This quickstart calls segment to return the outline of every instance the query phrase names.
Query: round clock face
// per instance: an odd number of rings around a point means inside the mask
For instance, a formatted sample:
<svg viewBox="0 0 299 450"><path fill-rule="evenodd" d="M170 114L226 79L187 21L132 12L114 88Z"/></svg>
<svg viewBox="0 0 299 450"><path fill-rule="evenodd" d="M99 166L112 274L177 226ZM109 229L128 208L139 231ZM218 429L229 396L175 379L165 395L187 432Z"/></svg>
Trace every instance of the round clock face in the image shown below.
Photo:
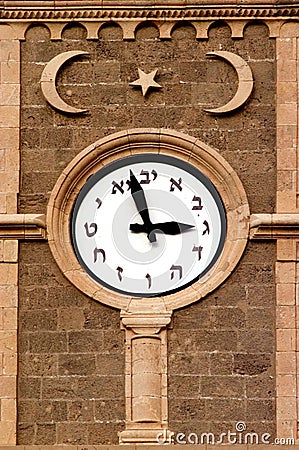
<svg viewBox="0 0 299 450"><path fill-rule="evenodd" d="M225 241L226 231L226 216L224 207L220 197L214 186L195 166L171 156L145 153L122 158L105 166L89 178L81 190L74 205L71 222L72 243L79 263L93 279L110 290L136 297L153 297L170 294L183 289L196 281L212 267L220 255Z"/></svg>

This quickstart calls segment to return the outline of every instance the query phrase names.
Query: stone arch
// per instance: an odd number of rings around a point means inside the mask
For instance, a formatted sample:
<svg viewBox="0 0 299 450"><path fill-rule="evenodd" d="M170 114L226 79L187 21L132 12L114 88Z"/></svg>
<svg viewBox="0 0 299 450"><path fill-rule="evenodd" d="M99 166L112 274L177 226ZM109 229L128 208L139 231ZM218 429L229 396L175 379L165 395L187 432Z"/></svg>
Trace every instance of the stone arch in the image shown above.
<svg viewBox="0 0 299 450"><path fill-rule="evenodd" d="M64 39L69 38L67 37L66 37L68 33L81 33L81 36L76 37L79 39L86 39L88 32L88 31L84 24L80 22L70 22L66 24L65 25L61 32L61 38Z"/></svg>
<svg viewBox="0 0 299 450"><path fill-rule="evenodd" d="M110 32L112 33L110 34L115 34L115 40L123 39L123 30L121 26L118 22L114 21L108 21L110 22L105 22L100 25L99 27L98 34L98 38L101 39L105 40L105 39L104 35L109 33Z"/></svg>
<svg viewBox="0 0 299 450"><path fill-rule="evenodd" d="M138 39L155 39L159 38L159 29L155 23L151 21L146 21L139 24L138 24L135 30L135 38Z"/></svg>
<svg viewBox="0 0 299 450"><path fill-rule="evenodd" d="M189 32L189 34L193 33L193 37L195 41L197 33L196 30L196 28L192 22L183 20L184 21L180 21L174 24L171 31L171 38L174 39L175 37L175 33L178 32L183 31L184 28L188 28ZM189 36L188 36L189 38L191 37Z"/></svg>
<svg viewBox="0 0 299 450"><path fill-rule="evenodd" d="M24 34L24 36L26 40L30 39L30 34L35 32L38 29L39 40L41 40L40 37L40 33L45 40L50 40L51 36L51 31L49 27L44 23L37 22L35 23L31 23L27 28ZM47 32L47 36L45 35Z"/></svg>

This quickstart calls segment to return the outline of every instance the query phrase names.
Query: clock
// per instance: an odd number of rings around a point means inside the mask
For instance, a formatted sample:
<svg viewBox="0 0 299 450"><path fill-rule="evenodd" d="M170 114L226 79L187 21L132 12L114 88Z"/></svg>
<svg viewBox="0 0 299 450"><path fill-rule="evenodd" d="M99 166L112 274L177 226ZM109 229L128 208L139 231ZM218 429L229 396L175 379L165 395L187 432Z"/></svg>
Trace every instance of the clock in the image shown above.
<svg viewBox="0 0 299 450"><path fill-rule="evenodd" d="M95 300L128 313L153 314L171 311L186 306L203 298L219 286L231 275L243 254L247 244L249 234L250 212L245 190L235 171L219 152L198 139L170 129L137 128L120 131L100 139L79 152L63 171L57 180L50 196L47 209L47 238L52 255L66 279L82 292Z"/></svg>
<svg viewBox="0 0 299 450"><path fill-rule="evenodd" d="M71 243L80 266L84 269L95 282L114 292L135 297L153 297L166 296L187 288L206 274L219 258L225 244L227 228L226 212L221 198L213 183L195 166L188 162L170 155L146 152L142 152L117 159L101 167L87 179L74 202L71 214L70 225Z"/></svg>

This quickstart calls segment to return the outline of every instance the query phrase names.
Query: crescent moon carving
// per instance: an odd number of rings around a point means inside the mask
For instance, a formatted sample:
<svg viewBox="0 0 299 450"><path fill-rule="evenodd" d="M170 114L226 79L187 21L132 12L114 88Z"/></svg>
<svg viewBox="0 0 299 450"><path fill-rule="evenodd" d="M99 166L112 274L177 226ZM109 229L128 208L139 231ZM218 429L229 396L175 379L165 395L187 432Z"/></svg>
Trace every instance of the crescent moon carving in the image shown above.
<svg viewBox="0 0 299 450"><path fill-rule="evenodd" d="M89 111L85 109L80 109L72 106L66 103L60 96L57 91L56 85L56 81L57 75L61 67L69 60L77 56L86 55L86 56L90 54L82 51L69 51L60 54L56 56L48 62L42 73L40 83L42 92L45 98L50 105L56 109L63 112L74 114L82 113Z"/></svg>
<svg viewBox="0 0 299 450"><path fill-rule="evenodd" d="M251 94L253 87L254 82L252 73L251 69L245 60L241 57L231 52L225 51L216 51L207 53L207 57L216 58L218 57L225 60L231 64L236 71L238 76L238 87L237 91L234 96L229 102L222 106L214 109L205 109L206 112L214 114L224 114L235 110L244 104L248 99Z"/></svg>

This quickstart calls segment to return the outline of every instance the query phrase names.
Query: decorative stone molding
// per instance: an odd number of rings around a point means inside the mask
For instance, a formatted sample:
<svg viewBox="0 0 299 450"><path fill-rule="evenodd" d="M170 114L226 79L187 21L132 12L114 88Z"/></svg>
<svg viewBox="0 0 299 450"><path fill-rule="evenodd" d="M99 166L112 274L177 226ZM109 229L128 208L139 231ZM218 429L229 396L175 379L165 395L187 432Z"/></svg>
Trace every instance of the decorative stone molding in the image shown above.
<svg viewBox="0 0 299 450"><path fill-rule="evenodd" d="M46 231L45 216L36 214L0 214L0 239L24 239L28 240L35 239L46 239Z"/></svg>
<svg viewBox="0 0 299 450"><path fill-rule="evenodd" d="M255 214L251 215L250 222L250 239L274 239L299 238L299 214Z"/></svg>
<svg viewBox="0 0 299 450"><path fill-rule="evenodd" d="M77 288L96 300L119 309L129 312L164 312L185 306L202 298L222 283L231 273L241 257L246 245L249 231L249 208L245 192L237 175L228 163L213 149L195 138L167 129L134 129L114 134L97 141L77 155L62 173L53 190L49 201L47 213L47 224L49 245L54 257L62 272ZM70 219L74 203L80 190L90 175L113 160L132 154L137 154L145 151L175 156L194 165L205 175L209 178L219 192L227 212L227 236L222 253L212 269L191 286L187 287L184 291L184 295L178 292L165 297L145 298L132 298L119 293L110 291L106 287L101 286L86 273L77 260L71 243L70 228Z"/></svg>
<svg viewBox="0 0 299 450"><path fill-rule="evenodd" d="M155 15L153 10L150 15L137 14L133 11L127 16L118 10L111 12L111 14L103 14L103 18L96 15L89 17L81 16L77 18L70 13L70 17L66 15L62 17L35 17L35 11L27 12L24 18L13 18L1 19L1 9L0 12L0 25L9 23L15 39L25 40L27 31L30 26L39 24L48 28L51 40L58 40L62 39L62 34L65 27L69 25L70 20L75 24L83 26L86 30L86 40L97 40L99 37L99 32L103 26L112 23L116 24L121 28L124 40L134 40L136 31L141 24L146 23L156 26L159 33L160 39L171 39L172 32L177 24L184 22L193 26L195 30L197 40L208 39L209 28L214 24L220 21L224 22L231 30L231 37L234 39L242 39L246 26L257 18L248 16L241 17L239 16L235 17L230 14L220 16L215 19L213 15L209 18L203 17L199 15L187 15L185 10L178 10L169 17ZM261 21L269 28L269 37L279 37L281 27L287 22L283 17L273 18L261 17ZM77 23L73 21L77 19Z"/></svg>
<svg viewBox="0 0 299 450"><path fill-rule="evenodd" d="M10 1L2 2L0 9L0 19L18 20L22 19L34 21L43 19L57 20L62 19L81 20L79 19L128 18L167 19L214 18L237 18L244 17L261 18L268 17L273 18L282 17L297 17L299 13L298 5L287 4L277 5L276 2L269 2L261 7L254 2L240 5L238 1L232 1L226 8L221 2L215 1L211 1L209 5L204 5L197 0L187 6L177 1L170 2L167 6L157 4L149 9L147 4L137 6L134 0L128 0L120 5L117 1L94 2L86 0L82 2L72 1Z"/></svg>

